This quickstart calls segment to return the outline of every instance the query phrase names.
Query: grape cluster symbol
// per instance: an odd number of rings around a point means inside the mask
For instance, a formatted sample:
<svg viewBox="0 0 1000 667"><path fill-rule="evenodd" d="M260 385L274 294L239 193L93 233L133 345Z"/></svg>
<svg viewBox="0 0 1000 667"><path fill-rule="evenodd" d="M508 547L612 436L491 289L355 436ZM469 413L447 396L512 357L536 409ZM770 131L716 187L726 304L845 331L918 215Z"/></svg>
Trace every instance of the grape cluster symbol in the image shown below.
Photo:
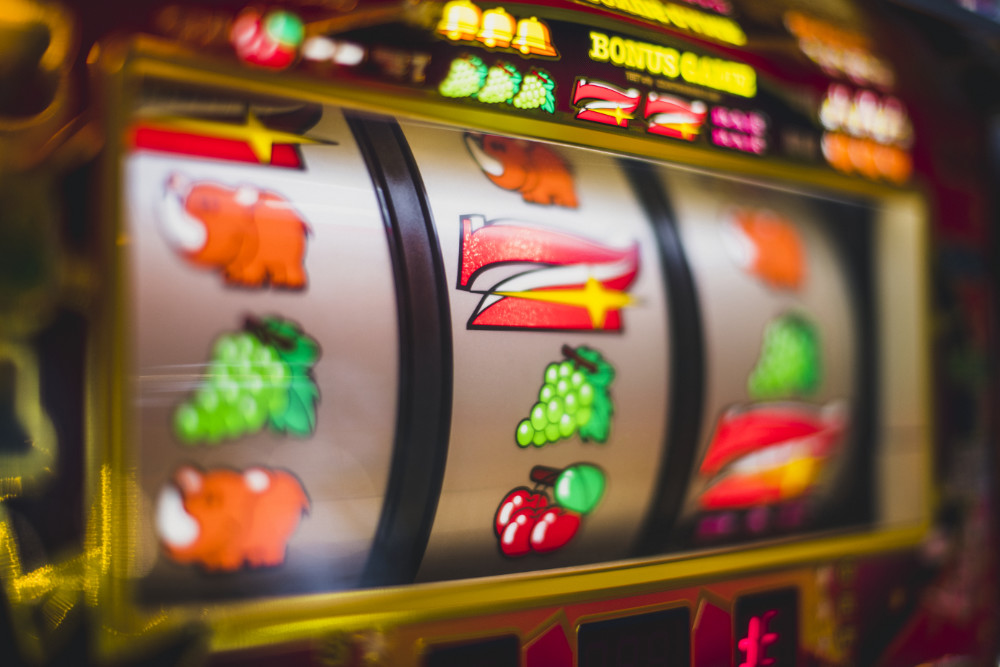
<svg viewBox="0 0 1000 667"><path fill-rule="evenodd" d="M578 431L582 440L603 443L607 440L614 408L608 391L616 372L603 358L599 352L583 346L576 348L565 345L561 348L565 360L551 363L545 369L543 383L539 391L538 400L531 409L528 417L520 422L516 428L515 439L520 447L532 445L539 447L568 438Z"/></svg>
<svg viewBox="0 0 1000 667"><path fill-rule="evenodd" d="M216 444L267 429L277 433L308 437L315 428L319 393L311 369L321 353L317 342L303 332L296 323L277 317L247 317L242 330L223 334L216 339L212 349L212 357L203 378L191 396L178 407L174 415L174 432L184 444Z"/></svg>
<svg viewBox="0 0 1000 667"><path fill-rule="evenodd" d="M554 82L546 71L533 68L524 76L512 65L501 61L488 68L480 57L473 55L465 55L452 61L448 73L439 86L439 91L442 96L456 98L470 97L487 104L508 103L519 109L539 109L554 114Z"/></svg>
<svg viewBox="0 0 1000 667"><path fill-rule="evenodd" d="M768 399L811 394L818 389L821 378L820 344L818 334L814 325L800 314L788 313L773 320L766 326L760 357L748 379L748 391L754 399Z"/></svg>
<svg viewBox="0 0 1000 667"><path fill-rule="evenodd" d="M475 96L481 102L489 104L501 103L511 100L520 87L522 75L510 63L498 63L487 71L487 77L484 85Z"/></svg>

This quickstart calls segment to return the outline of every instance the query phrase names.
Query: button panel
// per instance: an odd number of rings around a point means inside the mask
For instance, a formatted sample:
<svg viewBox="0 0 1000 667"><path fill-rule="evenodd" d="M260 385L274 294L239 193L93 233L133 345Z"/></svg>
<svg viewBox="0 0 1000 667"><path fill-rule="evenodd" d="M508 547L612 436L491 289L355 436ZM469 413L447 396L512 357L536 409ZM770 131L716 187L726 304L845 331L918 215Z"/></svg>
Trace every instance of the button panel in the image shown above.
<svg viewBox="0 0 1000 667"><path fill-rule="evenodd" d="M672 666L686 666L690 664L690 613L687 607L679 608L588 623L581 625L578 632L579 667L608 667L620 665L633 665L637 667Z"/></svg>
<svg viewBox="0 0 1000 667"><path fill-rule="evenodd" d="M432 647L428 650L424 663L425 667L465 667L469 665L476 665L480 667L517 667L519 663L519 640L514 634L478 641Z"/></svg>

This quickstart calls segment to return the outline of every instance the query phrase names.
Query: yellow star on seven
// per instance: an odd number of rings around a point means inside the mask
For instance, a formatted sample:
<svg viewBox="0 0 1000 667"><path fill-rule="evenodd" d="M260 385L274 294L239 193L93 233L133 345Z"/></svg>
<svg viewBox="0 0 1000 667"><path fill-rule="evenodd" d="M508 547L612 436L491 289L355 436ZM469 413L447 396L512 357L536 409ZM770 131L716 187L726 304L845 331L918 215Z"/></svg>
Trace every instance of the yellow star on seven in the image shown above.
<svg viewBox="0 0 1000 667"><path fill-rule="evenodd" d="M164 129L188 132L221 138L245 141L259 161L265 164L271 164L273 146L275 143L290 144L313 144L318 142L300 135L271 129L265 126L252 111L248 110L244 124L240 125L211 120L188 118L154 118L152 124Z"/></svg>
<svg viewBox="0 0 1000 667"><path fill-rule="evenodd" d="M589 109L592 111L605 115L613 117L617 126L622 126L624 120L630 120L635 117L630 113L625 112L621 106L616 106L612 109Z"/></svg>
<svg viewBox="0 0 1000 667"><path fill-rule="evenodd" d="M681 123L670 126L679 132L684 139L688 139L692 138L698 134L698 128L689 123Z"/></svg>
<svg viewBox="0 0 1000 667"><path fill-rule="evenodd" d="M602 283L593 277L589 277L583 289L562 289L507 292L499 291L494 293L500 296L520 298L586 308L595 329L603 329L608 311L615 310L631 305L636 301L629 294L616 290L606 289Z"/></svg>

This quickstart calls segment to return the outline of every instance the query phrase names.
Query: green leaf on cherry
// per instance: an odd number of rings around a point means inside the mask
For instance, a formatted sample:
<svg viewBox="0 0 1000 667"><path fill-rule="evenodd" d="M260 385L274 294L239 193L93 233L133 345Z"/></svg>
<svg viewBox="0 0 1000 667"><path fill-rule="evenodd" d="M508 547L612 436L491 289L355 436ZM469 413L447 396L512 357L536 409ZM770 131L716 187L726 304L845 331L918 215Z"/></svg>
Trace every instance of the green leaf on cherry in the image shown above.
<svg viewBox="0 0 1000 667"><path fill-rule="evenodd" d="M557 478L554 485L554 495L557 502L562 506L570 510L584 514L591 512L597 505L603 496L606 484L605 475L601 469L591 464L575 464L564 469Z"/></svg>

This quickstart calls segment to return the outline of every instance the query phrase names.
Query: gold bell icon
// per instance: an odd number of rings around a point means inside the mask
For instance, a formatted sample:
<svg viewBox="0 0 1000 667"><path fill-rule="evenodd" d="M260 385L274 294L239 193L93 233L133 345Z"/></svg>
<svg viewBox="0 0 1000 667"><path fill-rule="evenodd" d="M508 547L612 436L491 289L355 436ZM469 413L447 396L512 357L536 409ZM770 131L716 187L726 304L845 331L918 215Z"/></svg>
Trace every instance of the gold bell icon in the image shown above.
<svg viewBox="0 0 1000 667"><path fill-rule="evenodd" d="M528 19L523 19L518 22L516 29L516 36L511 45L525 55L531 54L549 56L558 56L557 51L552 47L549 29L546 24L538 21L535 16Z"/></svg>
<svg viewBox="0 0 1000 667"><path fill-rule="evenodd" d="M437 28L437 32L444 35L449 39L454 41L474 39L478 31L480 22L481 12L479 8L467 0L452 0L444 6L442 18Z"/></svg>
<svg viewBox="0 0 1000 667"><path fill-rule="evenodd" d="M482 26L476 39L491 48L497 47L504 48L509 47L515 33L515 19L501 7L485 11L482 17Z"/></svg>

